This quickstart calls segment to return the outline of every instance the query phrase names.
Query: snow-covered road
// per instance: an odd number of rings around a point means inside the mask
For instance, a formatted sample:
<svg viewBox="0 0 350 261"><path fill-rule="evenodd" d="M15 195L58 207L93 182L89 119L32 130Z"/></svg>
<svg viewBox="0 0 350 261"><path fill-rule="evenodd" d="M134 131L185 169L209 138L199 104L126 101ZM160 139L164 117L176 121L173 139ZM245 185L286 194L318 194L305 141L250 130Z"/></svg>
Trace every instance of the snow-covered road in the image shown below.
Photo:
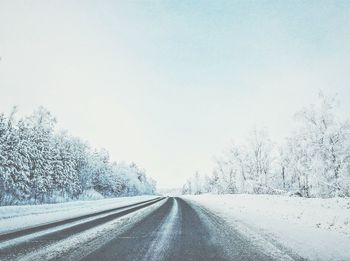
<svg viewBox="0 0 350 261"><path fill-rule="evenodd" d="M18 225L19 229L15 231L3 228L3 232L0 236L0 260L7 260L144 260L281 260L293 260L289 255L277 249L272 252L257 247L251 243L249 238L237 233L218 217L203 208L191 204L180 198L140 198L128 200L133 203L125 207L126 201L121 200L118 204L108 204L95 208L88 214L82 205L81 212L85 215L75 216L79 212L76 204L69 216L58 211L58 216L70 218L41 225L33 221L26 224ZM18 221L21 216L7 213L8 215L3 214L0 222ZM39 216L46 215L50 216L53 210L40 211ZM30 217L36 216L29 209L25 216ZM28 224L38 224L28 228ZM102 200L100 205L104 205Z"/></svg>
<svg viewBox="0 0 350 261"><path fill-rule="evenodd" d="M0 260L28 259L26 260L39 259L45 260L49 259L53 252L60 255L63 254L67 246L78 246L73 244L71 240L75 238L75 243L82 244L86 240L97 236L99 232L103 231L117 221L120 223L125 219L130 220L135 212L140 213L145 209L150 209L149 207L155 205L165 198L151 198L140 200L140 198L135 202L133 199L128 201L133 203L125 204L126 202L115 204L106 209L106 206L101 208L96 208L87 214L82 207L81 214L77 216L76 209L73 216L67 214L63 215L58 215L62 218L65 215L64 219L41 223L28 221L27 224L18 224L19 229L14 230L6 229L0 234ZM3 218L8 222L12 218ZM33 214L28 214L27 217L33 217ZM120 229L125 224L119 224ZM29 225L33 223L37 224L33 226ZM50 214L49 210L46 214ZM45 215L44 211L41 215ZM14 218L15 222L18 219Z"/></svg>
<svg viewBox="0 0 350 261"><path fill-rule="evenodd" d="M345 247L343 253L339 253L343 243L350 238L344 233L344 240L330 246L335 249L321 249L313 248L314 253L307 252L314 243L304 242L307 247L296 248L299 239L294 232L301 224L293 224L293 214L300 216L300 210L304 216L296 219L306 223L311 221L307 218L309 207L316 208L317 203L309 200L281 198L273 196L233 195L222 196L214 195L205 195L180 198L169 197L165 198L146 197L129 199L130 204L126 207L127 199L111 205L100 202L100 207L93 208L89 215L82 204L81 211L84 215L75 216L78 212L78 206L73 207L70 218L31 228L24 227L16 232L7 231L0 234L0 260L155 260L302 260L306 259L317 260L345 260L348 252ZM0 222L12 220L18 220L21 216L13 214L0 218ZM26 217L36 216L28 210ZM338 206L347 213L348 209L343 207L342 203ZM342 213L339 209L338 219L343 218ZM303 226L306 231L312 233L312 229ZM284 210L283 216L274 212ZM39 215L45 215L45 211L41 211ZM285 233L284 237L277 232ZM297 201L303 202L296 206ZM47 210L47 215L53 211ZM337 221L332 226L338 226ZM312 238L315 234L307 235ZM335 236L329 232L330 237ZM288 206L281 207L284 203Z"/></svg>
<svg viewBox="0 0 350 261"><path fill-rule="evenodd" d="M244 235L238 234L228 226L221 219L204 209L195 207L184 200L180 198L168 198L163 204L149 215L136 224L130 229L121 234L115 236L115 238L83 258L85 260L185 260L293 260L289 255L277 249L273 252L266 253L252 245L249 240Z"/></svg>
<svg viewBox="0 0 350 261"><path fill-rule="evenodd" d="M112 208L121 207L155 198L155 196L136 196L132 197L124 197L85 201L77 201L53 204L32 205L12 206L4 206L0 207L0 234L11 231L21 230L25 228L36 226L45 223L50 223L67 219L111 209Z"/></svg>

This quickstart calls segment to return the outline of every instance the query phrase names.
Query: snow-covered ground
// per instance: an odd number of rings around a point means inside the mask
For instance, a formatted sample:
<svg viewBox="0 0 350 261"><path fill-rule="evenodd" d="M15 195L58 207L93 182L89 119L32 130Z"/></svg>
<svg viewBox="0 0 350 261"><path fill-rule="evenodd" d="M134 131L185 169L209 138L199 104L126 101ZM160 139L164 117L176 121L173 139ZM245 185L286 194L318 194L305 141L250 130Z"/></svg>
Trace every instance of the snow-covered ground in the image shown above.
<svg viewBox="0 0 350 261"><path fill-rule="evenodd" d="M77 201L65 203L52 204L36 205L12 206L6 206L0 207L0 234L5 232L52 222L97 212L113 208L120 207L154 198L157 196L136 196L134 197L126 197L107 199L87 201Z"/></svg>
<svg viewBox="0 0 350 261"><path fill-rule="evenodd" d="M350 260L350 198L318 199L310 199L295 197L268 195L243 195L211 195L185 196L185 198L195 203L208 209L224 219L235 229L239 230L245 235L250 236L253 240L266 242L266 244L272 244L277 247L311 260Z"/></svg>

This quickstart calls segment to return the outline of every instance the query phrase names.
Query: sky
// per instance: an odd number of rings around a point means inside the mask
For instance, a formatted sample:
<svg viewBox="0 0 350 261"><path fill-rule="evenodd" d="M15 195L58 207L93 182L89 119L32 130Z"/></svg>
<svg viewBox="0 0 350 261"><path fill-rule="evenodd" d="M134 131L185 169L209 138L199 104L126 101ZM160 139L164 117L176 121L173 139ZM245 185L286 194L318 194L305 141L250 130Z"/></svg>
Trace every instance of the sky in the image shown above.
<svg viewBox="0 0 350 261"><path fill-rule="evenodd" d="M108 149L113 160L135 162L146 170L148 175L157 181L160 188L180 187L196 171L209 174L213 169L214 159L232 140L241 141L254 126L267 128L273 140L283 140L293 125L293 114L304 106L314 102L320 89L327 95L339 95L341 113L348 117L350 109L350 1L257 1L194 1L190 0L168 1L97 1L40 0L34 1L0 0L0 112L8 113L14 105L18 105L19 114L29 114L39 106L44 106L57 117L59 128L66 129L71 134L86 140L94 147Z"/></svg>

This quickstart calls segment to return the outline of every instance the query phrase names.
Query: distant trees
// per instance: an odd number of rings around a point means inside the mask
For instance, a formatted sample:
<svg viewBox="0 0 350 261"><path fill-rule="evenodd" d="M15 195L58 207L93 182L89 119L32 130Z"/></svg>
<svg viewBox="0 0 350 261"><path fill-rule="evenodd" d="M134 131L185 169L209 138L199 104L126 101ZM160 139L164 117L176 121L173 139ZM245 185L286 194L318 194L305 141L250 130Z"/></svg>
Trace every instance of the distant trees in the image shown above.
<svg viewBox="0 0 350 261"><path fill-rule="evenodd" d="M350 196L350 125L348 121L341 121L336 116L337 101L320 94L317 104L304 108L294 115L297 122L296 128L283 145L275 146L266 131L254 129L243 144L232 144L222 157L217 161L211 177L198 177L198 173L185 184L183 190L184 194L197 194L202 192L194 189L200 182L207 189L203 192L220 193L279 193L292 192L307 197L321 197Z"/></svg>
<svg viewBox="0 0 350 261"><path fill-rule="evenodd" d="M0 114L0 205L12 204L53 202L58 200L62 201L81 197L86 191L93 190L106 197L112 197L126 195L151 194L155 193L155 182L147 177L144 170L138 168L135 163L129 164L111 162L107 151L93 151L87 144L76 138L70 136L63 132L57 132L55 129L56 119L45 109L41 107L30 116L15 120L16 107L8 116Z"/></svg>
<svg viewBox="0 0 350 261"><path fill-rule="evenodd" d="M193 178L189 179L183 187L182 192L184 194L192 194L196 195L208 192L206 189L207 189L206 184L204 179L203 181L203 177L200 176L198 172L196 172Z"/></svg>

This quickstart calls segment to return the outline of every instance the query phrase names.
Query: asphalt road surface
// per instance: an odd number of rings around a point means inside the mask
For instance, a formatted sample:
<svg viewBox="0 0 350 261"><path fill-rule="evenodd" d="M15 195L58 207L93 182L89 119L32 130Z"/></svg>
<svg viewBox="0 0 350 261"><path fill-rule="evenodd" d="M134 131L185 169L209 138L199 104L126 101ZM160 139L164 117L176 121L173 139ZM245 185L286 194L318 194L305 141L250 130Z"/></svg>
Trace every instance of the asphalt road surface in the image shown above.
<svg viewBox="0 0 350 261"><path fill-rule="evenodd" d="M221 220L207 212L199 209L195 210L190 204L179 198L169 198L162 206L124 233L120 235L97 250L85 257L84 260L152 260L271 260L271 258L254 250L246 239L230 230Z"/></svg>
<svg viewBox="0 0 350 261"><path fill-rule="evenodd" d="M131 260L232 260L280 260L280 258L272 257L258 249L250 240L225 223L222 219L205 209L194 205L180 198L160 198L88 215L68 220L62 221L4 235L0 235L0 260L89 260L93 261L114 260L126 261ZM124 217L125 230L118 228L117 221ZM136 216L140 213L138 219L127 218ZM100 229L100 234L95 231ZM75 236L77 240L72 241Z"/></svg>

